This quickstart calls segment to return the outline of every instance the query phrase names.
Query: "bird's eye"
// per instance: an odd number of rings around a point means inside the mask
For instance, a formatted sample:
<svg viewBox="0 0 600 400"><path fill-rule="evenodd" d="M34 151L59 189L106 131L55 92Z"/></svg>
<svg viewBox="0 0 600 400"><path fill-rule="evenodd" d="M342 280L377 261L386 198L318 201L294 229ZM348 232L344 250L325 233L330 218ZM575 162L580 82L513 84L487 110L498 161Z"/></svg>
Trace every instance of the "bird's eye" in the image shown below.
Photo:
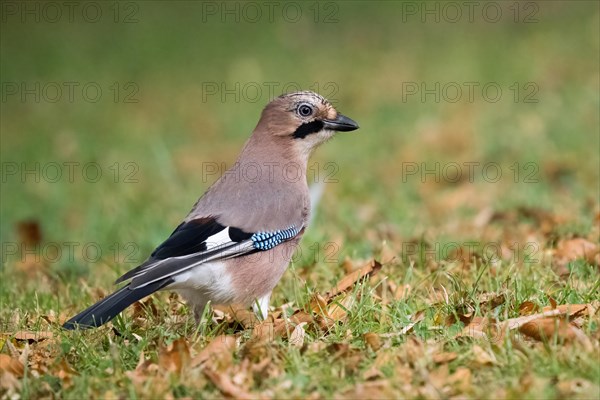
<svg viewBox="0 0 600 400"><path fill-rule="evenodd" d="M298 107L298 114L303 117L307 117L311 115L313 113L313 109L310 105L304 104L303 104Z"/></svg>

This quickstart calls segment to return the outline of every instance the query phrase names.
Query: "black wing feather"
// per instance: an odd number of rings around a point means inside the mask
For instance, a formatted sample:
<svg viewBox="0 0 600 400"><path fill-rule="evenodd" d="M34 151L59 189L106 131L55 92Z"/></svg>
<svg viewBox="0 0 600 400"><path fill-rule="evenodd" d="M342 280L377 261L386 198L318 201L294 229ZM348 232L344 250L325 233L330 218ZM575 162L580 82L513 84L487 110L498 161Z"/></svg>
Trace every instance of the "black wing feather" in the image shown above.
<svg viewBox="0 0 600 400"><path fill-rule="evenodd" d="M84 329L101 326L111 320L128 306L164 287L173 282L172 279L168 278L139 289L133 290L128 286L122 288L101 300L72 318L63 325L64 329L72 330L78 327Z"/></svg>
<svg viewBox="0 0 600 400"><path fill-rule="evenodd" d="M179 257L202 252L207 249L206 240L211 236L227 228L220 224L212 217L207 218L201 218L182 223L173 231L169 238L155 249L148 260L139 266L127 272L116 281L117 284L125 281L134 277L155 263L156 261L174 257Z"/></svg>
<svg viewBox="0 0 600 400"><path fill-rule="evenodd" d="M225 226L220 224L213 218L202 218L193 220L180 224L174 231L167 240L157 247L151 255L152 259L162 259L181 256L199 252L205 251L207 246L205 242L207 238L225 229Z"/></svg>

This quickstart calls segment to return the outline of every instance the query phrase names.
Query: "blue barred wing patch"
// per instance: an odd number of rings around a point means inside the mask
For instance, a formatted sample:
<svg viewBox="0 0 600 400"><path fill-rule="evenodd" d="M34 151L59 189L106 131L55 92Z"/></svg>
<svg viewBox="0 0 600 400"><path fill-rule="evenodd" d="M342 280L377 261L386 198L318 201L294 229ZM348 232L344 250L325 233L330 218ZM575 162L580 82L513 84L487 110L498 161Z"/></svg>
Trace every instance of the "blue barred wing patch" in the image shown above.
<svg viewBox="0 0 600 400"><path fill-rule="evenodd" d="M271 249L285 241L286 241L296 236L300 231L295 227L293 226L286 229L276 231L268 232L260 232L254 233L251 237L252 242L255 249L260 250L267 250Z"/></svg>

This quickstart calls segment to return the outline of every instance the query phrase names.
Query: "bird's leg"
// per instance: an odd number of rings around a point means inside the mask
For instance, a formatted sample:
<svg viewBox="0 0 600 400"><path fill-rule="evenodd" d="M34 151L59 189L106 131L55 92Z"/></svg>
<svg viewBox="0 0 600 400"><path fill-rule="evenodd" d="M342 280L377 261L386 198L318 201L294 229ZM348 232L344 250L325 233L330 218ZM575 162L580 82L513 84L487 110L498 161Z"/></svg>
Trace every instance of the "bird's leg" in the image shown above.
<svg viewBox="0 0 600 400"><path fill-rule="evenodd" d="M198 325L200 325L204 311L206 307L206 303L197 303L193 305L193 312L195 320Z"/></svg>
<svg viewBox="0 0 600 400"><path fill-rule="evenodd" d="M271 292L266 295L260 298L256 299L253 305L253 310L257 317L261 321L266 319L268 315L269 301L270 303Z"/></svg>

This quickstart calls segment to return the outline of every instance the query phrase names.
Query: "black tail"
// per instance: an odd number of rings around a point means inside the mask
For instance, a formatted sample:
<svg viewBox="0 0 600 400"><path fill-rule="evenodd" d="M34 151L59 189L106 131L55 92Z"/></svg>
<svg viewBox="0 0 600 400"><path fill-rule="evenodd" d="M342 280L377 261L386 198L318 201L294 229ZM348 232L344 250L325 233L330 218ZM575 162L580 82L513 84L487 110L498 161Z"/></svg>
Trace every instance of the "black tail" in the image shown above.
<svg viewBox="0 0 600 400"><path fill-rule="evenodd" d="M73 330L78 328L83 329L98 327L108 322L116 316L128 306L145 297L161 289L173 281L170 279L165 279L140 288L132 289L126 286L106 297L88 308L72 318L63 325L64 329Z"/></svg>

